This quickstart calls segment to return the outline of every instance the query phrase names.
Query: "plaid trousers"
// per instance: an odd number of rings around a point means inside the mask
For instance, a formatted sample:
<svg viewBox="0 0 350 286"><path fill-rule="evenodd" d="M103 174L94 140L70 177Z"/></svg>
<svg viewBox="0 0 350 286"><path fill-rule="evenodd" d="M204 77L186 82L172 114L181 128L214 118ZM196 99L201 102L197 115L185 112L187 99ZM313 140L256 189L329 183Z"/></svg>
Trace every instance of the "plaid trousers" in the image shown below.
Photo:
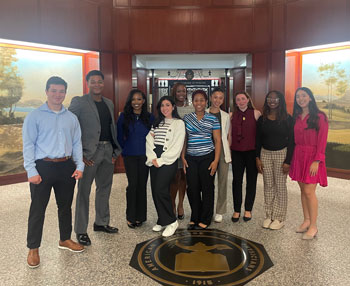
<svg viewBox="0 0 350 286"><path fill-rule="evenodd" d="M286 221L287 205L288 201L287 188L286 184L287 174L283 173L282 165L286 157L287 147L281 150L275 151L270 151L262 148L260 158L263 165L264 196L264 205L266 218L269 218L273 220Z"/></svg>

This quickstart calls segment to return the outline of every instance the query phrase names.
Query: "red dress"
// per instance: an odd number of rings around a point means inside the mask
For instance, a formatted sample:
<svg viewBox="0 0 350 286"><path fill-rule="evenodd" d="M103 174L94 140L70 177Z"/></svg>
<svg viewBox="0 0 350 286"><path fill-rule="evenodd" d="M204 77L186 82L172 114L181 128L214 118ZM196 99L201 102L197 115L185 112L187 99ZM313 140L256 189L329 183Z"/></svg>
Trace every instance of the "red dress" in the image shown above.
<svg viewBox="0 0 350 286"><path fill-rule="evenodd" d="M307 129L307 123L308 115L302 120L300 115L296 120L294 128L295 146L289 174L292 180L308 184L314 184L318 183L323 187L327 186L327 175L325 161L325 151L327 142L328 128L328 122L325 115L321 113L318 114L319 120L319 130L311 129ZM315 176L310 176L310 167L312 162L316 161L320 161L318 171Z"/></svg>

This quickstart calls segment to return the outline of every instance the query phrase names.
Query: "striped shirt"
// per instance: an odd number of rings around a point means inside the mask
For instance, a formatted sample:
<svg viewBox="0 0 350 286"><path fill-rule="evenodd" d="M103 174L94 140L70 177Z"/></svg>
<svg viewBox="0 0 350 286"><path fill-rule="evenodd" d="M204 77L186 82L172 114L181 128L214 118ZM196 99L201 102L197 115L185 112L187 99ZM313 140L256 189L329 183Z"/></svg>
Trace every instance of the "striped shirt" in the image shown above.
<svg viewBox="0 0 350 286"><path fill-rule="evenodd" d="M211 153L215 149L212 136L213 130L220 130L220 124L217 118L213 115L206 112L203 118L198 122L197 116L194 112L189 114L185 115L184 119L188 138L187 145L187 154L193 156L202 156Z"/></svg>
<svg viewBox="0 0 350 286"><path fill-rule="evenodd" d="M160 123L157 128L154 129L153 126L151 130L154 134L154 144L157 145L164 145L166 140L166 135L169 128L169 127L173 121L173 119L169 119L165 118L165 120Z"/></svg>

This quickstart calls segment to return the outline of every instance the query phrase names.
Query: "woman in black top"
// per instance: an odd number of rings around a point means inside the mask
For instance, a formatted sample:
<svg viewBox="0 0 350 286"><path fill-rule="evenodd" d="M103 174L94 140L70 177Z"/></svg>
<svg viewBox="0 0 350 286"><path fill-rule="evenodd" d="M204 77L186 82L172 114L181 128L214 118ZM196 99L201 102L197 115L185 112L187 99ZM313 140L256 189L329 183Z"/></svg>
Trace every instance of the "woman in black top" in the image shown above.
<svg viewBox="0 0 350 286"><path fill-rule="evenodd" d="M256 147L256 162L259 173L263 174L264 185L265 215L265 219L263 223L263 227L275 230L282 228L286 219L287 207L287 193L286 180L294 148L293 123L292 117L287 113L284 95L278 91L270 91L266 96L262 115L257 122Z"/></svg>

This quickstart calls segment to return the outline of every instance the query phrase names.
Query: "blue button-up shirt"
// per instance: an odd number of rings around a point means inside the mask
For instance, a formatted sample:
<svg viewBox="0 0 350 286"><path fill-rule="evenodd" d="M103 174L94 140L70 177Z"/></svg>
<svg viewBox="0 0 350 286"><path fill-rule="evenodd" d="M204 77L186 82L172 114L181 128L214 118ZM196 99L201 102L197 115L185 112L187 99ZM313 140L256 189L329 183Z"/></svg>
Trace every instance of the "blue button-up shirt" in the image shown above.
<svg viewBox="0 0 350 286"><path fill-rule="evenodd" d="M41 106L27 115L24 121L22 133L23 133L23 146L24 168L27 170L28 178L39 174L37 173L35 161L47 157L52 159L57 158L67 157L71 155L79 171L83 171L84 167L82 151L81 136L81 131L78 119L75 115L62 106L62 109L57 113L51 110L46 103Z"/></svg>

